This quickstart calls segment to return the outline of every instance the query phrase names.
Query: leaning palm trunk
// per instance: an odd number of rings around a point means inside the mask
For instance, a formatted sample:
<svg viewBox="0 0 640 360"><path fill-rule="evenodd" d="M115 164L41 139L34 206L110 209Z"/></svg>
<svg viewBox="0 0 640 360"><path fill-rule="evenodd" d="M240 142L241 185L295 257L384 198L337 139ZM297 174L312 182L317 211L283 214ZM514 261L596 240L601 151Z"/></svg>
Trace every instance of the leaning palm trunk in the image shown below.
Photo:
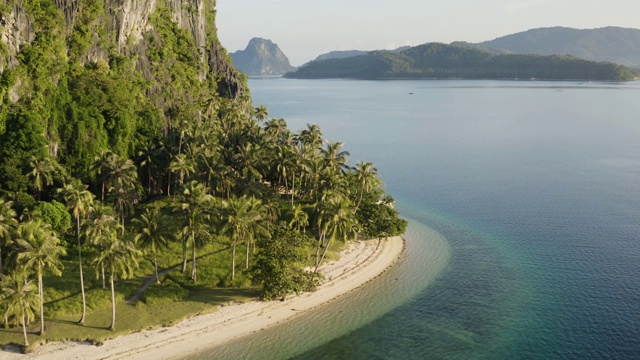
<svg viewBox="0 0 640 360"><path fill-rule="evenodd" d="M361 203L363 195L363 187L361 187L358 202L354 210L354 212L357 212Z"/></svg>
<svg viewBox="0 0 640 360"><path fill-rule="evenodd" d="M156 253L155 248L153 249L154 261L155 273L156 281L159 285L160 284L158 272L157 258L157 254Z"/></svg>
<svg viewBox="0 0 640 360"><path fill-rule="evenodd" d="M332 236L327 243L322 254L321 258L317 262L314 270L311 277L311 280L312 282L314 278L317 273L318 269L320 265L324 259L327 252L332 239L334 238ZM319 247L318 250L319 252Z"/></svg>
<svg viewBox="0 0 640 360"><path fill-rule="evenodd" d="M22 326L24 339L24 343L25 347L28 347L29 345L26 329L26 324L24 311L23 309L22 316Z"/></svg>
<svg viewBox="0 0 640 360"><path fill-rule="evenodd" d="M320 261L319 257L320 255L320 248L324 245L325 233L324 231L321 231L319 237L319 243L316 252L316 270L319 265Z"/></svg>

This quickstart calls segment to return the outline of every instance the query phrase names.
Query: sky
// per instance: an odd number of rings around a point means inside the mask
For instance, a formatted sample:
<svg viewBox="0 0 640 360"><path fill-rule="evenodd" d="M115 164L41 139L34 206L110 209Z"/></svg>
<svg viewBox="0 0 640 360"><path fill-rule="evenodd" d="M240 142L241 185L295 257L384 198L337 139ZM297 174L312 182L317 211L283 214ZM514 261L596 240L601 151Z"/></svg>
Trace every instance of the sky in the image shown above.
<svg viewBox="0 0 640 360"><path fill-rule="evenodd" d="M223 46L230 52L244 49L252 37L260 37L273 40L288 57L292 65L299 66L324 53L335 50L363 50L392 49L406 45L417 45L429 42L440 42L449 43L455 41L479 42L539 27L561 26L585 29L612 26L640 28L640 0L385 0L217 0L217 20L218 34Z"/></svg>

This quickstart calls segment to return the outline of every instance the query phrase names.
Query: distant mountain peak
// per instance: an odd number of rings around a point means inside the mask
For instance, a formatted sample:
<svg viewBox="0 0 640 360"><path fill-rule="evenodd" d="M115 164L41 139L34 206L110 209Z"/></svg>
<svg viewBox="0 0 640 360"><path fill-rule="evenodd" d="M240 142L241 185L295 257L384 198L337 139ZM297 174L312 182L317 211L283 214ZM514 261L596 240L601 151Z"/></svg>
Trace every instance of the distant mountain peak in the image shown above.
<svg viewBox="0 0 640 360"><path fill-rule="evenodd" d="M287 72L294 71L296 68L291 65L287 57L278 46L277 44L270 40L258 37L254 37L249 42L245 49L229 54L232 59L234 65L237 69L250 76L261 75L281 75Z"/></svg>

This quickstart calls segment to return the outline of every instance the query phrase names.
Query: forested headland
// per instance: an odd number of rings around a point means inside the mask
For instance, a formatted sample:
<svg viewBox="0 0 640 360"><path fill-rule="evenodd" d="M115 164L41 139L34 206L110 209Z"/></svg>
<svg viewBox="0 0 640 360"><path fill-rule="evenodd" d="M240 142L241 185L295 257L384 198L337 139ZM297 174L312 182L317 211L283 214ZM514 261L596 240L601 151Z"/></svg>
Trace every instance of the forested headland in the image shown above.
<svg viewBox="0 0 640 360"><path fill-rule="evenodd" d="M554 56L503 54L493 54L472 45L456 44L427 43L398 52L390 51L373 51L363 55L339 59L335 58L310 62L293 72L284 75L289 78L316 79L323 78L346 78L372 80L393 79L518 79L623 81L636 79L639 75L639 71L621 65L605 62L596 62L584 60L573 56Z"/></svg>
<svg viewBox="0 0 640 360"><path fill-rule="evenodd" d="M342 244L359 236L368 238L401 235L407 225L393 208L393 199L384 193L374 165L368 162L352 164L341 142L324 139L319 125L310 124L293 132L283 119L270 117L266 107L253 105L244 77L233 68L215 33L215 0L187 4L169 0L133 4L126 14L114 0L3 1L0 12L5 24L0 41L0 287L0 311L6 332L0 332L0 345L70 339L98 341L120 334L175 322L218 305L259 296L267 300L314 288L319 264Z"/></svg>

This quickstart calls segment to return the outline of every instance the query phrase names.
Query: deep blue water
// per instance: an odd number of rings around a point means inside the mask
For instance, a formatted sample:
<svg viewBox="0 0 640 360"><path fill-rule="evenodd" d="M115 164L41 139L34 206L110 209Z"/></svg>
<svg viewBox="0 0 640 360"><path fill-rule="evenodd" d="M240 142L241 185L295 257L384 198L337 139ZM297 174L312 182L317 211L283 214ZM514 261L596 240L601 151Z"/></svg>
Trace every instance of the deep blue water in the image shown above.
<svg viewBox="0 0 640 360"><path fill-rule="evenodd" d="M356 300L361 307L347 308L340 318L362 318L352 325L324 326L299 336L276 329L256 338L245 354L231 346L226 355L258 359L265 355L260 346L280 348L270 355L275 358L296 356L302 359L474 359L628 359L640 357L640 139L640 83L519 82L515 81L384 81L254 79L249 82L254 103L266 105L272 117L283 117L295 131L310 123L318 123L327 138L343 141L352 159L376 162L388 192L396 198L399 211L412 222L407 237L407 260L387 280L372 284L372 292ZM437 272L431 268L438 257L447 257ZM368 302L387 304L380 309L369 309ZM296 329L304 329L304 320L290 325ZM434 280L423 275L429 271L437 273ZM434 238L442 238L442 243L429 242ZM330 318L325 323L338 323L338 319ZM336 305L325 312L334 314Z"/></svg>

